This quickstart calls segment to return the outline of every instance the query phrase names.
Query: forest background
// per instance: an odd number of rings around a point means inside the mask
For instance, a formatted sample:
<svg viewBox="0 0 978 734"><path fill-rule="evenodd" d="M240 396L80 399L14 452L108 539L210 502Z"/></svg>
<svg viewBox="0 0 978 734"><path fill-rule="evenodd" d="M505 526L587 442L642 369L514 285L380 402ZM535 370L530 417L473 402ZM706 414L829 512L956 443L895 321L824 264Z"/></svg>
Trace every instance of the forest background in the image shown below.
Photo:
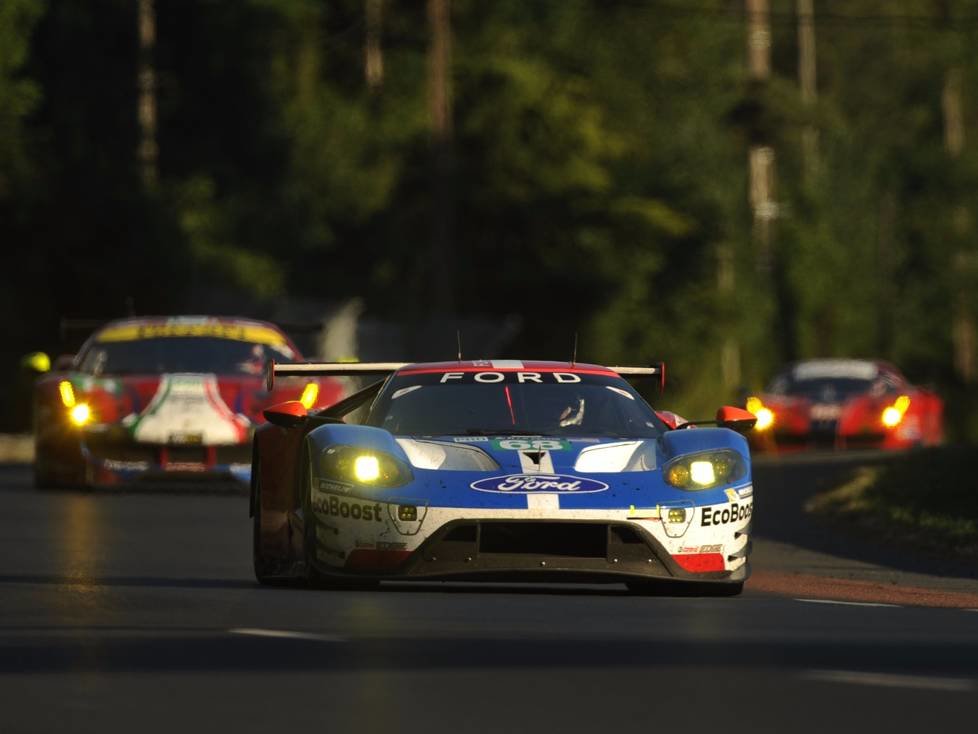
<svg viewBox="0 0 978 734"><path fill-rule="evenodd" d="M567 359L577 333L580 359L609 363L669 362L671 384L661 405L700 419L746 390L757 390L783 363L812 356L867 356L892 360L917 382L936 386L947 400L953 440L978 440L976 316L978 308L978 1L968 0L36 0L0 0L0 250L3 254L0 430L20 428L21 356L36 349L58 352L63 317L106 318L137 313L198 313L219 301L241 315L276 317L285 303L316 303L332 309L358 298L367 316L412 332L435 319L520 323L497 356ZM455 331L447 329L444 348L382 358L453 358Z"/></svg>

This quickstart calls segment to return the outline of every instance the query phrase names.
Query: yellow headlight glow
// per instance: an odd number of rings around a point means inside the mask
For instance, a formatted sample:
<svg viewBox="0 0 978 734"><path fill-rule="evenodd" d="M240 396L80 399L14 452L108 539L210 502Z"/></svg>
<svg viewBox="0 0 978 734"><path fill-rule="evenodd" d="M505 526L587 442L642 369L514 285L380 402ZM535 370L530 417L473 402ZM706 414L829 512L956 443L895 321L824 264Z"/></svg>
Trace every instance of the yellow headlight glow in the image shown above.
<svg viewBox="0 0 978 734"><path fill-rule="evenodd" d="M86 403L79 403L70 408L69 417L72 423L77 426L81 426L87 424L92 418L91 408Z"/></svg>
<svg viewBox="0 0 978 734"><path fill-rule="evenodd" d="M712 485L716 481L716 477L713 462L704 460L692 461L689 466L690 478L695 483L704 486Z"/></svg>
<svg viewBox="0 0 978 734"><path fill-rule="evenodd" d="M64 406L68 408L72 408L76 405L76 400L72 384L68 380L64 380L59 383L59 392Z"/></svg>
<svg viewBox="0 0 978 734"><path fill-rule="evenodd" d="M300 397L300 401L307 410L311 409L317 402L319 391L319 383L310 382L305 387Z"/></svg>
<svg viewBox="0 0 978 734"><path fill-rule="evenodd" d="M368 455L361 455L356 458L354 462L354 475L358 481L365 482L372 482L377 480L380 476L380 462L376 456Z"/></svg>
<svg viewBox="0 0 978 734"><path fill-rule="evenodd" d="M681 487L689 483L690 479L690 473L688 468L684 464L678 463L670 467L668 471L667 481L674 486Z"/></svg>
<svg viewBox="0 0 978 734"><path fill-rule="evenodd" d="M884 426L888 428L893 428L897 426L901 423L906 412L910 405L910 398L905 395L901 395L896 400L893 405L886 407L881 414L881 420Z"/></svg>

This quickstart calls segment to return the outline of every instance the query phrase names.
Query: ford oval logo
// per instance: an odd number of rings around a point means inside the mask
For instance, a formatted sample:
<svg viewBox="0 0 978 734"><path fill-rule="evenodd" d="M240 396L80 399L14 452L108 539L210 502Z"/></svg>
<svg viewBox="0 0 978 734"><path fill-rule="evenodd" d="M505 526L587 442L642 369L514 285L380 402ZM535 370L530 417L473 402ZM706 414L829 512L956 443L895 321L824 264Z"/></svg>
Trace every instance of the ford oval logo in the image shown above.
<svg viewBox="0 0 978 734"><path fill-rule="evenodd" d="M540 492L557 493L576 493L574 494L600 492L608 489L608 485L603 482L591 479L567 475L549 474L515 474L511 475L492 477L474 482L469 486L474 490L487 492L510 493L515 494Z"/></svg>

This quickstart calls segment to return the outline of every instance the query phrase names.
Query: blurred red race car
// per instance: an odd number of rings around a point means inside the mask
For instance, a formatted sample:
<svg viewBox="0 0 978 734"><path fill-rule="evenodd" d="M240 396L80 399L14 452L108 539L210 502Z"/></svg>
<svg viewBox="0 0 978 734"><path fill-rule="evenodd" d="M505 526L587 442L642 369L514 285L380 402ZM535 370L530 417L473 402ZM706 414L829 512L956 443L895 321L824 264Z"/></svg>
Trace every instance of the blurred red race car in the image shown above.
<svg viewBox="0 0 978 734"><path fill-rule="evenodd" d="M336 379L295 379L278 383L272 393L267 390L263 372L269 360L287 363L303 359L290 339L272 323L242 319L197 316L164 318L133 318L109 322L87 339L76 356L58 358L55 371L42 376L35 385L35 486L102 486L148 479L225 478L247 483L250 479L252 433L255 425L264 421L262 409L289 400L299 400L309 409L334 403L342 397L343 387Z"/></svg>
<svg viewBox="0 0 978 734"><path fill-rule="evenodd" d="M932 391L912 385L895 367L882 361L847 359L815 359L796 363L777 375L764 393L747 398L745 407L757 417L755 429L750 435L752 448L764 451L786 451L816 448L862 448L897 449L940 444L943 440L943 400Z"/></svg>

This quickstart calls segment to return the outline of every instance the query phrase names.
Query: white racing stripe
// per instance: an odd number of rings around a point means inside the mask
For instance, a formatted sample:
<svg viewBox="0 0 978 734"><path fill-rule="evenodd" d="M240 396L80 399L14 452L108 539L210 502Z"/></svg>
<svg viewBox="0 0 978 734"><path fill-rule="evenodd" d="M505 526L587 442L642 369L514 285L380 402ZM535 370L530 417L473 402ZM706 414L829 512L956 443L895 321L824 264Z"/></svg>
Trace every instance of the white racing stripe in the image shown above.
<svg viewBox="0 0 978 734"><path fill-rule="evenodd" d="M335 635L303 632L286 630L276 630L257 628L233 628L228 630L229 634L247 636L261 637L283 639L307 640L313 641L339 643L346 642L346 638Z"/></svg>
<svg viewBox="0 0 978 734"><path fill-rule="evenodd" d="M796 598L795 600L801 602L806 603L864 607L900 608L900 605L884 603L866 602L859 602L823 599L818 599Z"/></svg>
<svg viewBox="0 0 978 734"><path fill-rule="evenodd" d="M814 681L885 687L958 692L967 692L975 689L975 684L972 680L960 678L951 678L839 670L811 670L803 672L802 677Z"/></svg>

